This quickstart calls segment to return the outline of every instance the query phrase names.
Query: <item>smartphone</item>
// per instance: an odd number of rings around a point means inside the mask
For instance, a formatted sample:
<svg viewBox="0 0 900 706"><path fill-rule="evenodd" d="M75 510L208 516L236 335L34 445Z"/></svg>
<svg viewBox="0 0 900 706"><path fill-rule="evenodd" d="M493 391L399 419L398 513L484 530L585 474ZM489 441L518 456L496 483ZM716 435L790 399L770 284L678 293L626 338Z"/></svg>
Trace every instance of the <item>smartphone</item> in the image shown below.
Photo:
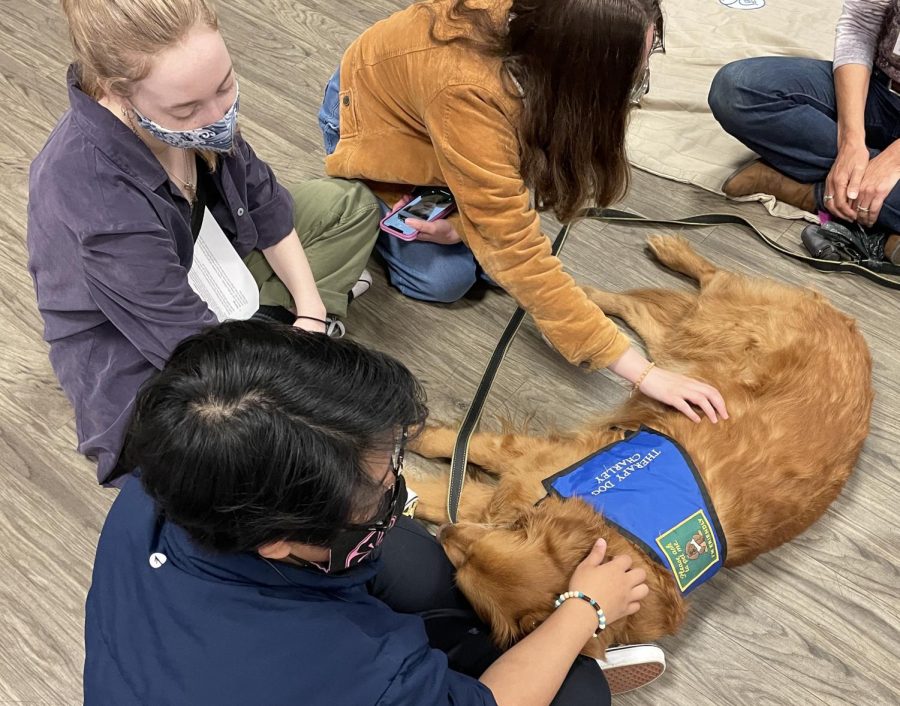
<svg viewBox="0 0 900 706"><path fill-rule="evenodd" d="M406 224L406 219L413 218L430 222L448 216L455 209L455 201L451 192L445 187L430 187L416 187L413 192L411 201L383 218L381 222L381 228L392 235L406 241L416 240L419 231Z"/></svg>

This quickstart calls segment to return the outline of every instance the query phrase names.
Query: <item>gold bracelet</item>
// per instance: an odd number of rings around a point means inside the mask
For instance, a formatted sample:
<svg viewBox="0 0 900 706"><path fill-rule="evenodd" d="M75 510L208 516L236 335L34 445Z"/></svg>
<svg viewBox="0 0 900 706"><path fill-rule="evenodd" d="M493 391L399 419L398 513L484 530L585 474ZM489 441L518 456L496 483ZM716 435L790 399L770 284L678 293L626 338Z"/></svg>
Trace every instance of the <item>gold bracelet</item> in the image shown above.
<svg viewBox="0 0 900 706"><path fill-rule="evenodd" d="M643 372L638 379L633 385L631 393L632 396L638 392L641 385L644 381L649 373L656 366L655 362L651 362Z"/></svg>

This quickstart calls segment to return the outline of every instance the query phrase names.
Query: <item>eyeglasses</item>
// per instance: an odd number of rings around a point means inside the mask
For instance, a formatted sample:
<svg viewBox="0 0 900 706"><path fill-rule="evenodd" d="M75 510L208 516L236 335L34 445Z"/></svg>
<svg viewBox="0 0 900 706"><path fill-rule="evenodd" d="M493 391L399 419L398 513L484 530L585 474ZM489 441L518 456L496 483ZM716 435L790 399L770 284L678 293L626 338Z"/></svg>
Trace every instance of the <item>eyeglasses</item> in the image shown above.
<svg viewBox="0 0 900 706"><path fill-rule="evenodd" d="M396 442L391 457L388 473L393 473L395 481L391 487L385 491L383 500L379 505L380 510L372 520L359 524L346 525L344 529L371 531L383 531L389 528L397 509L398 503L405 502L406 494L405 479L401 476L405 453L405 448L408 437L408 429L404 427Z"/></svg>
<svg viewBox="0 0 900 706"><path fill-rule="evenodd" d="M644 69L641 80L633 87L630 95L629 102L632 105L639 105L644 96L649 93L650 85L650 70L648 64Z"/></svg>
<svg viewBox="0 0 900 706"><path fill-rule="evenodd" d="M391 469L396 477L398 477L402 471L406 443L408 439L408 427L403 427L394 448L391 458Z"/></svg>
<svg viewBox="0 0 900 706"><path fill-rule="evenodd" d="M632 89L629 100L631 105L640 105L642 98L650 91L650 73L649 58L656 54L666 53L660 34L654 31L654 36L647 62L642 73L641 78Z"/></svg>

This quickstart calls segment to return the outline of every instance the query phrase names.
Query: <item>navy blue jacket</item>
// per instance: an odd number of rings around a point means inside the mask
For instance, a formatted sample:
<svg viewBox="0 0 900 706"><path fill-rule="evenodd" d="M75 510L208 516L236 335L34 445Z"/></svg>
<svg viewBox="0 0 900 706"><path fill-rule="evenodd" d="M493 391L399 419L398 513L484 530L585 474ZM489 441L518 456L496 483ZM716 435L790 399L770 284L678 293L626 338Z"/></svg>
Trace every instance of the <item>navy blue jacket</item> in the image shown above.
<svg viewBox="0 0 900 706"><path fill-rule="evenodd" d="M380 568L377 559L337 578L252 555L214 555L197 548L179 527L158 519L153 503L136 479L128 480L112 507L100 537L86 611L84 688L86 705L219 706L365 706L371 704L497 706L489 690L476 680L448 669L445 654L429 647L421 618L398 614L367 592L365 584Z"/></svg>

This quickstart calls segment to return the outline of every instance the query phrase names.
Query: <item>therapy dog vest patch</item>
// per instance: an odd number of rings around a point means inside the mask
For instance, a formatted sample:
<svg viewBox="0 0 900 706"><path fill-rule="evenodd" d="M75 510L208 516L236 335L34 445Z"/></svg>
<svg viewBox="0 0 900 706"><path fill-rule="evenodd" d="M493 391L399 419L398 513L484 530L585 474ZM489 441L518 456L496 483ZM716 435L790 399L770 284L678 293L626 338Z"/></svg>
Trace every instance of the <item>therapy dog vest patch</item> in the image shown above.
<svg viewBox="0 0 900 706"><path fill-rule="evenodd" d="M702 479L686 452L674 440L663 434L646 428L642 428L542 482L548 492L564 498L577 497L589 503L623 534L670 570L682 594L686 594L712 577L722 567L726 554L725 538Z"/></svg>

